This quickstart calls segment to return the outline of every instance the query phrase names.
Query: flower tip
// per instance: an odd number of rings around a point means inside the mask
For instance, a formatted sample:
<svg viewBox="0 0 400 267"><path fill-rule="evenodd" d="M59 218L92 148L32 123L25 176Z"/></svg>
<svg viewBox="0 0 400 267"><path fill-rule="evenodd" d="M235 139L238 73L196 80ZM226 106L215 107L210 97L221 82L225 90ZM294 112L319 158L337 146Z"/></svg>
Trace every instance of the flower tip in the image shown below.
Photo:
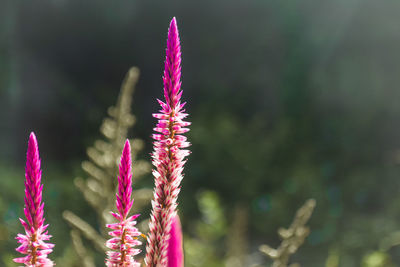
<svg viewBox="0 0 400 267"><path fill-rule="evenodd" d="M130 158L131 151L130 142L128 139L125 142L124 147L122 153L122 157L126 158L128 157Z"/></svg>
<svg viewBox="0 0 400 267"><path fill-rule="evenodd" d="M171 21L171 24L169 25L175 25L176 26L177 25L176 18L175 16L174 16Z"/></svg>
<svg viewBox="0 0 400 267"><path fill-rule="evenodd" d="M35 133L32 131L31 133L30 131L29 142L31 142L37 143L37 141Z"/></svg>
<svg viewBox="0 0 400 267"><path fill-rule="evenodd" d="M177 33L178 31L177 23L176 18L177 17L173 17L170 23L169 29L169 33Z"/></svg>
<svg viewBox="0 0 400 267"><path fill-rule="evenodd" d="M128 149L129 148L130 150L130 143L129 139L126 139L124 146L124 149Z"/></svg>
<svg viewBox="0 0 400 267"><path fill-rule="evenodd" d="M28 157L31 157L36 154L37 154L38 157L38 143L35 135L34 132L31 132L29 138L28 143L27 156L27 158L29 154L30 156Z"/></svg>

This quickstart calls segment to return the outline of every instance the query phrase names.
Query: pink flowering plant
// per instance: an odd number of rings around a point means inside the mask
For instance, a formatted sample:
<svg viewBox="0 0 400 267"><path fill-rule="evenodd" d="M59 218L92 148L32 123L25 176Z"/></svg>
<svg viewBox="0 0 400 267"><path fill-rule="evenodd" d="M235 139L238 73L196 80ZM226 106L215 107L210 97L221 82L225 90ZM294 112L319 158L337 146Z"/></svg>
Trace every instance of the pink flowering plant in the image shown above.
<svg viewBox="0 0 400 267"><path fill-rule="evenodd" d="M185 103L181 103L181 49L176 19L173 18L169 27L163 80L164 86L164 101L157 100L161 107L160 112L153 115L158 121L154 130L154 150L151 156L154 167L153 173L155 185L153 194L152 207L147 238L146 253L144 259L145 265L151 267L183 267L183 257L182 232L179 218L177 214L177 200L183 175L183 170L186 158L191 153L186 148L190 145L183 134L189 131L187 127L191 123L184 120L188 115L184 109ZM42 190L39 152L35 134L31 133L29 138L25 177L25 204L24 211L26 220L20 219L26 234L18 234L16 238L21 245L15 250L26 256L14 259L15 262L31 267L50 267L55 265L48 257L55 245L46 242L51 238L47 231L48 224L44 224L44 203L42 199ZM136 227L136 220L139 214L129 215L134 201L132 197L132 164L130 143L126 140L119 165L118 186L116 194L116 212L110 212L117 222L105 225L110 229L110 237L105 244L107 248L105 263L107 267L140 267L140 261L134 258L141 252L138 247L143 243L137 238L146 236L141 234Z"/></svg>
<svg viewBox="0 0 400 267"><path fill-rule="evenodd" d="M159 121L154 129L157 133L153 135L154 141L154 151L152 155L152 162L156 169L152 171L155 181L154 198L152 202L152 212L149 225L150 231L148 235L148 240L145 261L148 266L167 266L168 260L167 255L169 234L173 218L176 216L177 199L180 189L180 184L183 177L183 167L186 161L185 157L189 155L189 150L184 149L190 145L182 134L190 130L186 126L191 124L183 120L187 117L184 109L185 103L181 103L181 52L179 36L176 20L174 17L170 24L168 34L165 65L163 81L164 81L164 94L165 102L158 100L161 107L160 113L152 114Z"/></svg>
<svg viewBox="0 0 400 267"><path fill-rule="evenodd" d="M44 205L42 198L43 185L41 183L41 176L42 172L40 168L41 160L40 162L38 146L35 134L32 132L29 138L26 160L25 179L25 203L24 212L26 219L26 221L20 218L20 221L25 231L25 234L18 234L16 238L21 245L15 250L27 256L13 259L15 262L25 264L25 266L36 267L40 266L47 267L53 267L54 263L46 257L52 252L53 244L44 242L51 238L46 229L49 226L44 224Z"/></svg>
<svg viewBox="0 0 400 267"><path fill-rule="evenodd" d="M134 201L131 196L132 194L132 187L131 150L129 140L126 140L123 150L121 160L119 167L118 186L118 191L116 195L116 205L118 213L110 212L117 219L117 223L107 225L108 228L113 229L108 234L113 237L107 241L106 246L112 250L107 253L107 258L106 263L108 267L118 266L125 267L137 267L141 265L134 260L134 256L138 254L141 250L134 248L142 243L136 238L141 235L137 228L135 227L136 223L135 219L139 216L138 214L127 217L132 207Z"/></svg>

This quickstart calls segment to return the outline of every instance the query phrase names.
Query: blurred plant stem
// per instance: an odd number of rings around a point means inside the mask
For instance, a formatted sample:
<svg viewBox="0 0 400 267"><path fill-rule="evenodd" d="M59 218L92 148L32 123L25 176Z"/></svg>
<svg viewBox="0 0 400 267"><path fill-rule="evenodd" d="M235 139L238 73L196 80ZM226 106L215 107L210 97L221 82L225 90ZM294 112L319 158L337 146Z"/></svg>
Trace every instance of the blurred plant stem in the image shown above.
<svg viewBox="0 0 400 267"><path fill-rule="evenodd" d="M336 249L330 249L329 252L328 257L325 264L325 267L339 267L340 259L340 255L338 250Z"/></svg>
<svg viewBox="0 0 400 267"><path fill-rule="evenodd" d="M245 266L245 261L248 250L247 230L248 228L248 210L247 206L243 203L237 203L234 208L233 215L232 223L229 228L228 236L226 242L227 245L226 266L233 267L238 267Z"/></svg>
<svg viewBox="0 0 400 267"><path fill-rule="evenodd" d="M260 246L259 250L264 253L272 259L273 263L272 267L287 267L288 265L290 256L295 253L298 249L304 242L305 238L309 235L310 229L306 225L312 214L316 204L316 201L313 199L308 199L305 203L296 213L295 217L292 223L288 229L282 228L278 229L278 233L282 240L280 246L276 249L274 249L269 246L265 244ZM291 264L290 267L299 267L299 264Z"/></svg>
<svg viewBox="0 0 400 267"><path fill-rule="evenodd" d="M76 252L81 260L82 260L82 265L86 267L95 267L95 265L93 257L89 256L85 247L82 242L82 240L78 231L79 230L71 230L70 234L72 242Z"/></svg>

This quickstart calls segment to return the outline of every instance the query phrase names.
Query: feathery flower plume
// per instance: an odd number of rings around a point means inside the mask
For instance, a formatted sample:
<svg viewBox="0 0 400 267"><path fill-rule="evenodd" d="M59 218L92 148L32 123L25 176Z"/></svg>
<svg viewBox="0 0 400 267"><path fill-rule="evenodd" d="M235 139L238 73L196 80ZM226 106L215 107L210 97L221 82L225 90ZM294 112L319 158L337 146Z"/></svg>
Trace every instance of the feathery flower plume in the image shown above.
<svg viewBox="0 0 400 267"><path fill-rule="evenodd" d="M113 229L108 234L113 237L106 242L106 246L112 250L107 252L108 257L105 264L109 267L138 267L141 265L133 259L134 256L141 252L139 249L134 248L142 243L136 238L141 234L135 226L136 222L135 220L140 214L133 215L129 217L128 216L134 201L131 196L132 192L132 182L131 159L131 150L129 140L126 140L123 150L119 167L118 186L118 191L116 195L116 205L118 213L110 212L118 221L118 223L111 224L107 224L108 228Z"/></svg>
<svg viewBox="0 0 400 267"><path fill-rule="evenodd" d="M168 267L183 267L184 265L183 243L182 232L180 220L178 215L176 213L176 215L172 220L170 232L170 237L168 243L168 251L167 255L168 261Z"/></svg>
<svg viewBox="0 0 400 267"><path fill-rule="evenodd" d="M29 138L25 174L26 179L25 184L25 204L24 211L27 222L20 218L20 221L25 230L25 235L19 233L16 238L21 245L16 250L22 254L26 254L27 256L14 259L14 262L25 264L25 266L34 267L50 267L55 265L50 259L46 258L52 251L54 244L49 243L45 243L45 241L50 239L51 235L49 235L47 230L48 224L44 226L44 204L42 201L42 192L43 186L41 183L41 174L39 152L35 134L32 132Z"/></svg>
<svg viewBox="0 0 400 267"><path fill-rule="evenodd" d="M186 103L181 103L181 99L182 91L180 90L181 84L181 56L179 35L175 18L173 18L169 27L167 43L164 75L163 79L164 85L164 92L165 102L158 100L161 107L160 113L154 114L152 116L159 120L154 130L159 133L153 134L154 144L154 151L152 155L152 162L156 169L152 171L155 179L154 199L152 201L152 212L149 225L150 232L149 233L145 261L147 266L152 267L163 267L167 266L167 256L168 242L171 225L172 220L176 213L177 199L180 188L180 184L183 177L182 171L186 161L185 157L189 155L190 151L183 149L190 145L186 140L186 136L180 135L190 130L185 127L191 124L183 120L187 115L183 108Z"/></svg>

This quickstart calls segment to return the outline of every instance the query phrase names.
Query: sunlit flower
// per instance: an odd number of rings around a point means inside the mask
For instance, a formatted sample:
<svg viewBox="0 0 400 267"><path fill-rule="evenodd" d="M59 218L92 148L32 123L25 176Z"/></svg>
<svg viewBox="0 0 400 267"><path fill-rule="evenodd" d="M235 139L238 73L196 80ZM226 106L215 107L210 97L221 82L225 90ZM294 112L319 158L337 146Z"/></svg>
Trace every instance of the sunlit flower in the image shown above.
<svg viewBox="0 0 400 267"><path fill-rule="evenodd" d="M189 155L189 150L183 149L190 145L182 134L188 131L189 122L183 121L187 115L183 108L186 103L181 103L181 55L179 35L175 18L173 18L170 24L168 34L164 75L163 79L164 85L164 94L165 102L158 100L161 107L160 113L152 115L159 121L154 129L157 133L153 135L154 141L154 151L152 155L152 162L155 167L153 173L155 180L154 198L152 202L152 212L149 225L150 232L149 233L145 261L147 265L152 267L159 266L167 266L167 256L168 242L171 225L173 219L176 215L177 199L180 189L180 184L183 177L182 171L186 161L185 157Z"/></svg>

